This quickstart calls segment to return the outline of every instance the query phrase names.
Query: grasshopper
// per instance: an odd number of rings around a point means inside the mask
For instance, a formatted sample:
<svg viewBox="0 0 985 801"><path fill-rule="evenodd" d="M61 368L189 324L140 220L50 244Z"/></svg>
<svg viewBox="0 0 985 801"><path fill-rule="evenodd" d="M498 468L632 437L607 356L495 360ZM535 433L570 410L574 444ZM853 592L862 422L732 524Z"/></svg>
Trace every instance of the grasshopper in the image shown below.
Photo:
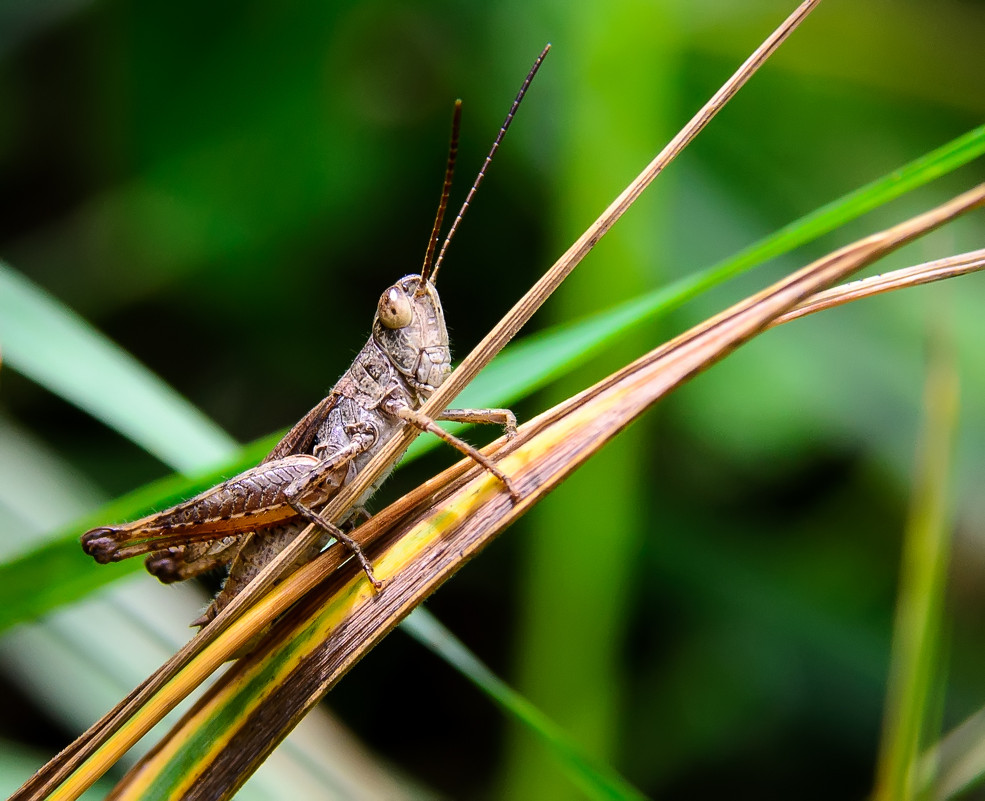
<svg viewBox="0 0 985 801"><path fill-rule="evenodd" d="M515 501L519 498L510 480L488 457L444 430L418 410L451 371L451 357L443 310L434 283L446 249L547 50L545 48L528 74L462 207L447 234L432 269L432 261L448 197L457 149L461 104L456 102L451 143L442 195L421 273L404 277L385 290L379 299L369 340L328 395L299 421L260 464L185 502L127 524L93 528L80 538L84 551L102 564L148 553L146 568L164 583L178 582L228 565L228 578L204 614L191 625L206 625L309 524L315 524L321 533L284 573L290 572L316 556L332 537L349 548L377 590L382 587L362 549L343 529L359 516L367 514L362 506L379 482L334 520L325 519L319 512L387 442L408 425L435 434L485 468L504 484ZM437 419L502 424L508 437L516 433L516 417L507 409L448 409Z"/></svg>

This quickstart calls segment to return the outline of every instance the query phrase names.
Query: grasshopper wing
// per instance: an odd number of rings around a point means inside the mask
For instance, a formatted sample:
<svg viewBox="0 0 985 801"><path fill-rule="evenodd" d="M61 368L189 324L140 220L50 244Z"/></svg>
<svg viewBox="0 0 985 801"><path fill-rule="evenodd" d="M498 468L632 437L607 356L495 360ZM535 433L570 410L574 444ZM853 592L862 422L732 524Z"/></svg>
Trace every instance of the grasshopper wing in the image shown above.
<svg viewBox="0 0 985 801"><path fill-rule="evenodd" d="M147 561L147 569L165 583L180 581L213 570L229 563L235 558L246 534L237 533L212 542L190 543L182 545L174 545L150 555ZM338 395L332 392L300 419L263 460L262 464L296 454L310 454L319 426L337 402Z"/></svg>
<svg viewBox="0 0 985 801"><path fill-rule="evenodd" d="M338 393L332 392L321 401L313 408L297 423L292 428L263 460L265 462L291 455L312 452L314 440L319 427L339 399Z"/></svg>

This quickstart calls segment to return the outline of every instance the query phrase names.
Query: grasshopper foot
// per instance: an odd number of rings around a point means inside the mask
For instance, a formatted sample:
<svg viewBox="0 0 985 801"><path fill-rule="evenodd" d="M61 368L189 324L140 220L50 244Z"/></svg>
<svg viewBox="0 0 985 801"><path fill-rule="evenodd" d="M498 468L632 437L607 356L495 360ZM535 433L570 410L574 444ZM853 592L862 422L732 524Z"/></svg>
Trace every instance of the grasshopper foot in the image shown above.
<svg viewBox="0 0 985 801"><path fill-rule="evenodd" d="M99 527L91 530L82 535L81 544L85 553L91 556L100 564L105 564L115 561L115 556L118 546L116 539L116 530L110 527Z"/></svg>
<svg viewBox="0 0 985 801"><path fill-rule="evenodd" d="M505 416L505 420L503 425L505 436L508 441L516 437L518 432L517 427L517 420L515 414L509 410L503 410L506 412Z"/></svg>
<svg viewBox="0 0 985 801"><path fill-rule="evenodd" d="M497 475L505 486L514 504L519 503L522 497L520 493L516 488L512 481L505 474Z"/></svg>
<svg viewBox="0 0 985 801"><path fill-rule="evenodd" d="M361 548L356 542L349 537L345 536L340 542L353 553L376 592L380 592L383 588L386 582L376 578L371 565Z"/></svg>
<svg viewBox="0 0 985 801"><path fill-rule="evenodd" d="M163 583L168 584L183 580L188 577L183 572L170 551L166 550L151 554L145 561L146 570Z"/></svg>

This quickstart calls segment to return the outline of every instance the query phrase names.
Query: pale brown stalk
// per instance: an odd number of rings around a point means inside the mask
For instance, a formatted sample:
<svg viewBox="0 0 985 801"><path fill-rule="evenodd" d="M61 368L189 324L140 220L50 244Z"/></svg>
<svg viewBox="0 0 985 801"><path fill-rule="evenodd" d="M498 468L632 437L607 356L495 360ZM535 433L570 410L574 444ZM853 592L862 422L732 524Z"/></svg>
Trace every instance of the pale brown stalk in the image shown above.
<svg viewBox="0 0 985 801"><path fill-rule="evenodd" d="M772 322L771 327L811 314L857 300L900 289L922 285L983 270L985 266L985 248L870 277L832 288L815 294Z"/></svg>

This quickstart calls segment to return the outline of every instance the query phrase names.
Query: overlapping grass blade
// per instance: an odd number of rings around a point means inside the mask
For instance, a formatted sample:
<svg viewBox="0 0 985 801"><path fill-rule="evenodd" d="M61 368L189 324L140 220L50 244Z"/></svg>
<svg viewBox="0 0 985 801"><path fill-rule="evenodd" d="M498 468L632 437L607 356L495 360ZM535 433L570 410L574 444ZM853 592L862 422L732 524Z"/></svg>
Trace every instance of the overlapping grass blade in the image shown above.
<svg viewBox="0 0 985 801"><path fill-rule="evenodd" d="M0 262L0 337L5 365L24 374L115 429L178 471L195 472L231 457L238 445L184 398L69 309L6 265Z"/></svg>
<svg viewBox="0 0 985 801"><path fill-rule="evenodd" d="M588 797L599 799L640 799L645 797L608 767L593 760L578 747L565 732L526 699L501 680L427 610L420 606L402 622L402 629L460 671L544 743L548 750L556 755L569 776Z"/></svg>
<svg viewBox="0 0 985 801"><path fill-rule="evenodd" d="M140 487L108 503L49 536L46 542L23 554L0 564L0 632L18 623L34 619L64 604L68 604L122 577L143 569L142 560L129 560L111 565L99 565L83 553L79 545L79 535L88 528L114 520L134 519L148 512L183 500L223 479L257 463L271 448L276 438L266 437L240 450L235 458L219 468L191 477L175 474Z"/></svg>

